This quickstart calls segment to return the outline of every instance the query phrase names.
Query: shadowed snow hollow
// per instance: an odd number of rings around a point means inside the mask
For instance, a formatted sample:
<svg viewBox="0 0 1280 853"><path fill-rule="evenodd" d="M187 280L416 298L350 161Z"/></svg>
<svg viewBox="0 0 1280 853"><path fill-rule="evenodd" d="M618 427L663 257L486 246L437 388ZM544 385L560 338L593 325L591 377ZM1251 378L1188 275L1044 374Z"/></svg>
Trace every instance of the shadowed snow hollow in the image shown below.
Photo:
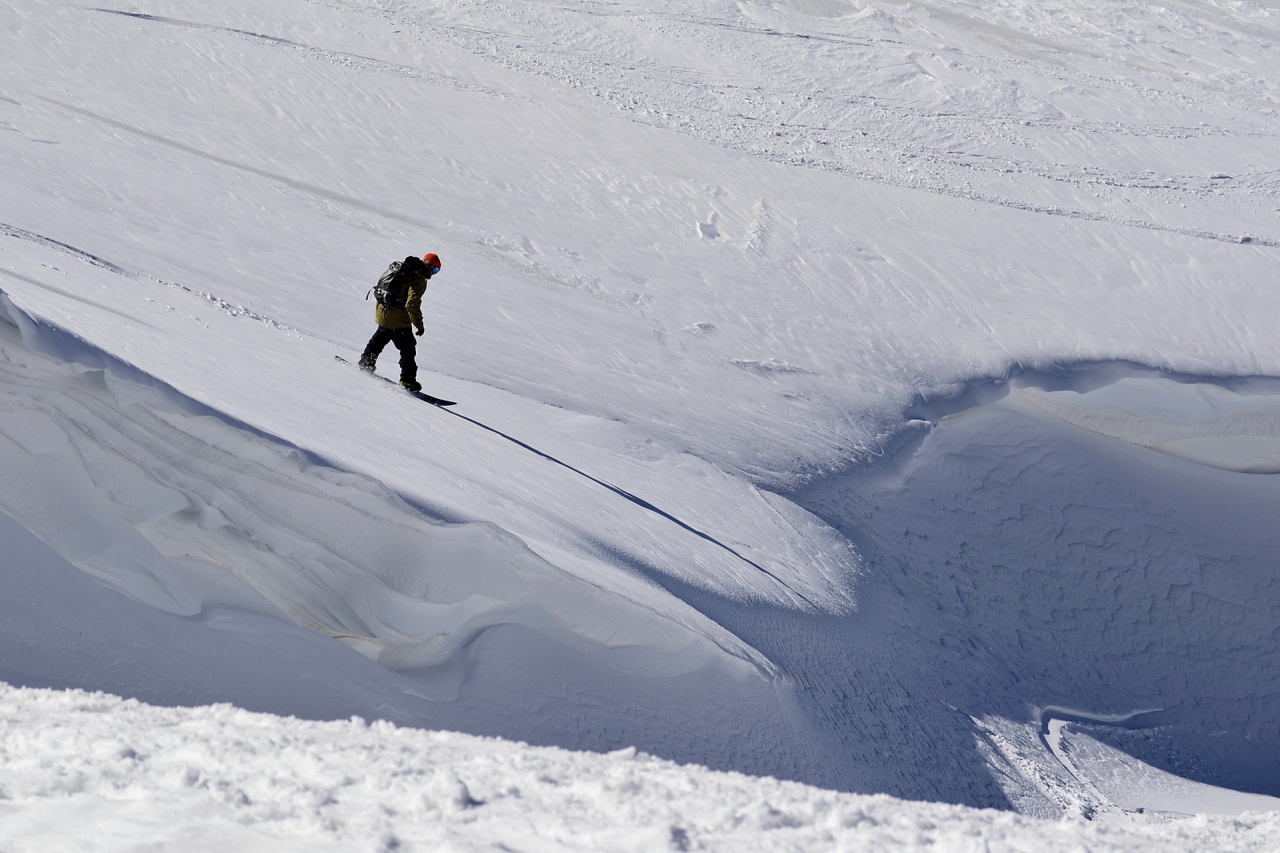
<svg viewBox="0 0 1280 853"><path fill-rule="evenodd" d="M1276 569L1280 479L1221 469L1235 448L1231 443L1215 455L1216 467L1145 448L1145 436L1169 430L1210 442L1226 433L1232 443L1256 424L1258 441L1269 440L1277 412L1277 382L1261 380L1214 384L1105 364L975 387L958 401L917 407L916 414L937 422L919 425L912 440L882 463L816 484L795 498L842 529L860 547L868 566L861 616L880 615L879 654L847 641L848 659L834 671L875 673L817 679L833 710L877 685L859 704L873 709L893 687L905 686L901 725L916 744L951 729L957 742L973 720L975 741L993 763L1000 786L1019 808L1035 811L1034 801L1092 811L1100 801L1054 761L1043 735L1052 717L1093 725L1093 735L1176 775L1237 789L1280 796L1280 700L1273 688L1280 666L1280 581ZM1006 723L1028 719L1015 737Z"/></svg>

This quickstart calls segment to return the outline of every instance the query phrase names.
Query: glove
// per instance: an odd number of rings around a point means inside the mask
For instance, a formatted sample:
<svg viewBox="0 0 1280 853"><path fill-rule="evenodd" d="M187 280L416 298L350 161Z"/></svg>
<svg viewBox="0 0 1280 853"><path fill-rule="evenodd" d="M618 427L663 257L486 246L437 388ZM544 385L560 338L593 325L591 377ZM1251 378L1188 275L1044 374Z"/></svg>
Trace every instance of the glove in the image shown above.
<svg viewBox="0 0 1280 853"><path fill-rule="evenodd" d="M416 330L415 331L415 335L419 337L423 336L425 332L425 328L420 328Z"/></svg>

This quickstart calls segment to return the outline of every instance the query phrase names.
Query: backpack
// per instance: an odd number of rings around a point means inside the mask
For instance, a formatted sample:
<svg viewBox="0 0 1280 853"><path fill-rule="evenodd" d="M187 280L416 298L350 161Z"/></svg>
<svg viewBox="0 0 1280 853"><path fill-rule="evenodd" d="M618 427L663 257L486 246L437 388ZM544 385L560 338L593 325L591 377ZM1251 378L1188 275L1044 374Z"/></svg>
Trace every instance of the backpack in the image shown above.
<svg viewBox="0 0 1280 853"><path fill-rule="evenodd" d="M425 269L425 265L421 259L415 256L409 256L403 261L393 262L370 291L379 305L385 308L406 308L407 283L414 273Z"/></svg>

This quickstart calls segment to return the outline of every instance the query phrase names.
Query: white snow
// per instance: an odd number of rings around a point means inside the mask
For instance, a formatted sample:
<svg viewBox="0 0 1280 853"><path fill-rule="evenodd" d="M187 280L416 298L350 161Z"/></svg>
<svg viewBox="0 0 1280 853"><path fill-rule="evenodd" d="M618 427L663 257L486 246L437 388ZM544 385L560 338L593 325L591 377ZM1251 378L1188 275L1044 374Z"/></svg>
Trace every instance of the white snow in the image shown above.
<svg viewBox="0 0 1280 853"><path fill-rule="evenodd" d="M0 841L7 850L136 850L144 836L152 849L213 850L725 850L1059 850L1273 851L1280 815L1276 812L1183 820L1137 815L1120 820L1035 820L1007 812L830 792L792 783L681 766L629 749L601 755L534 747L454 733L414 730L358 719L316 723L250 713L225 704L192 709L155 707L102 694L0 688L0 788Z"/></svg>
<svg viewBox="0 0 1280 853"><path fill-rule="evenodd" d="M1188 780L1145 764L1084 734L1070 732L1060 721L1053 721L1066 737L1066 758L1078 780L1098 791L1103 799L1125 808L1150 810L1187 814L1199 813L1232 815L1250 812L1280 812L1280 798L1227 790Z"/></svg>
<svg viewBox="0 0 1280 853"><path fill-rule="evenodd" d="M1041 396L1021 391L1029 401L1070 424L1202 464L1240 473L1280 474L1280 393L1242 394L1207 383L1181 383L1166 379L1145 380L1133 378L1081 394L1065 390ZM1142 414L1149 408L1173 418L1172 422ZM1117 408L1093 408L1094 400Z"/></svg>
<svg viewBox="0 0 1280 853"><path fill-rule="evenodd" d="M0 6L0 670L4 682L0 815L3 849L278 846L612 849L617 848L1274 849L1275 818L1177 818L1274 808L1280 792L1280 594L1274 554L1280 553L1280 303L1274 297L1280 218L1275 3L824 0L573 0L157 0L99 7L12 0ZM432 409L333 360L353 360L374 327L365 293L390 260L431 250L444 261L425 298L421 382L457 408ZM602 752L635 747L662 760L544 750L515 742ZM520 783L523 761L557 782Z"/></svg>

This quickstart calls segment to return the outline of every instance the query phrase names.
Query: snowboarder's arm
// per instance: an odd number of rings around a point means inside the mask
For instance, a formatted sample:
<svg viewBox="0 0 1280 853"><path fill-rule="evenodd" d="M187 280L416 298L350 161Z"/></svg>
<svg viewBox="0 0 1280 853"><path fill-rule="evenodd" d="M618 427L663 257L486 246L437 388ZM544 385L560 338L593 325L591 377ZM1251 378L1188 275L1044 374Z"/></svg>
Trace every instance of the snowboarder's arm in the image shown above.
<svg viewBox="0 0 1280 853"><path fill-rule="evenodd" d="M427 285L427 279L423 277L409 284L405 308L416 331L420 334L424 331L424 321L421 309L421 301Z"/></svg>

